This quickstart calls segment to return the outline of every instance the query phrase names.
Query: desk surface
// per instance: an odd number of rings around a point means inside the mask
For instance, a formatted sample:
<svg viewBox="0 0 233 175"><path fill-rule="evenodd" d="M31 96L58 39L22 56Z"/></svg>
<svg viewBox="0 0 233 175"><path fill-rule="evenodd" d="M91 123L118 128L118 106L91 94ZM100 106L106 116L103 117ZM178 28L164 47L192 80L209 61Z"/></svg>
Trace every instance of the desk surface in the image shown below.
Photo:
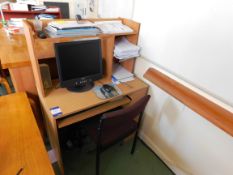
<svg viewBox="0 0 233 175"><path fill-rule="evenodd" d="M29 102L25 93L17 93L9 95L0 97L0 161L0 174L9 175L15 175L22 167L23 169L21 174L26 175L40 175L44 174L49 175L54 175L54 173L46 151L37 125L29 103Z"/></svg>
<svg viewBox="0 0 233 175"><path fill-rule="evenodd" d="M61 108L62 113L63 114L55 118L59 118L88 109L95 106L103 104L112 100L114 100L120 97L120 96L115 97L111 99L105 99L105 100L98 98L92 90L90 90L86 92L81 93L73 92L68 91L66 88L57 88L59 89L54 89L45 97L41 97L41 100L44 105L47 109L45 110L49 111L51 107L52 108L57 106ZM122 96L128 95L142 89L147 88L148 88L148 85L144 83L144 82L137 78L134 80L126 83L130 86L128 86L121 84L117 85L120 89L122 92ZM100 81L99 83L97 80L96 85L100 85ZM51 117L52 117L51 113L49 112Z"/></svg>
<svg viewBox="0 0 233 175"><path fill-rule="evenodd" d="M6 69L7 68L21 67L30 65L30 61L27 47L26 42L25 36L23 35L13 35L7 36L7 35L3 28L2 29L0 25L0 42L1 40L0 49L0 58L2 66L2 68Z"/></svg>

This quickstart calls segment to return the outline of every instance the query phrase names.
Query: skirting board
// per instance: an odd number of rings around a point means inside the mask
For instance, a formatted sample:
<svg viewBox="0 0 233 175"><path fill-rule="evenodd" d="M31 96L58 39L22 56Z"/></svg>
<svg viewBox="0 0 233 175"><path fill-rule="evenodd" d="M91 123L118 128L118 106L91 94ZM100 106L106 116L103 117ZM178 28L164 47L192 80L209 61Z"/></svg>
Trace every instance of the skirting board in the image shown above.
<svg viewBox="0 0 233 175"><path fill-rule="evenodd" d="M153 144L153 141L141 131L139 134L140 139L157 155L176 175L192 175L192 173L191 173L183 167L182 167L176 163L171 160L154 142Z"/></svg>

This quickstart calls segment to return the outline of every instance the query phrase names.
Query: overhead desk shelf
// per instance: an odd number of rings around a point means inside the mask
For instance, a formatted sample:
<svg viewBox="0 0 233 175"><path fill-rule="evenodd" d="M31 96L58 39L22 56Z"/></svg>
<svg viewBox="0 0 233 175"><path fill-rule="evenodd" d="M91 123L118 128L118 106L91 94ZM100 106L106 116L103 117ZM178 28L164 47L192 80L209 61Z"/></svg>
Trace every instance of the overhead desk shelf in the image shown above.
<svg viewBox="0 0 233 175"><path fill-rule="evenodd" d="M44 10L36 11L29 10L27 11L11 10L3 10L4 15L6 20L9 20L11 18L23 18L34 19L35 17L36 16L40 14L46 14L53 15L57 18L62 18L62 16L59 8L58 11L48 11ZM0 18L1 20L1 16Z"/></svg>
<svg viewBox="0 0 233 175"><path fill-rule="evenodd" d="M54 65L55 67L55 60L54 43L73 41L78 39L99 37L101 39L102 51L103 60L104 66L104 80L111 80L113 60L113 55L115 40L117 37L121 37L123 36L127 38L132 44L137 44L138 40L138 36L140 27L140 24L128 19L119 18L115 19L109 19L112 20L121 20L123 24L129 26L134 32L121 33L107 34L100 34L96 36L86 36L68 37L50 38L42 39L38 38L34 29L33 20L28 20L24 21L24 29L30 57L35 79L37 85L38 93L40 93L44 96L46 96L45 90L44 90L41 78L41 72L40 74L39 64L45 62L50 62L49 67L53 66L52 70L55 70ZM131 72L133 72L135 61L134 59L130 59L121 63L121 65ZM50 20L43 20L43 27L46 27ZM107 19L97 19L96 21L103 21ZM89 21L95 21L93 18ZM55 74L57 73L52 73Z"/></svg>

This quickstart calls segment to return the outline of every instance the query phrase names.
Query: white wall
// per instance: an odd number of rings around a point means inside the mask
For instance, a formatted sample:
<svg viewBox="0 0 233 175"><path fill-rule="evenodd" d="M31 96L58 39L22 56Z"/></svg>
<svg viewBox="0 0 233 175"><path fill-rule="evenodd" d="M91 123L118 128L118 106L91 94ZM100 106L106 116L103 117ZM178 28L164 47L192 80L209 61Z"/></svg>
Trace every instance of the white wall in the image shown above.
<svg viewBox="0 0 233 175"><path fill-rule="evenodd" d="M134 3L135 0L99 0L99 2L98 13L99 17L104 18L114 18L121 17L128 18L132 18L133 13Z"/></svg>
<svg viewBox="0 0 233 175"><path fill-rule="evenodd" d="M153 149L176 174L210 175L233 175L233 138L203 118L157 87L143 78L143 75L149 67L159 68L143 58L138 58L135 67L135 74L150 85L149 93L152 97L146 109L144 119L143 126L140 135L143 140Z"/></svg>
<svg viewBox="0 0 233 175"><path fill-rule="evenodd" d="M142 24L140 34L141 34L139 43L143 46L142 55L146 58L151 60L157 64L162 66L171 72L188 81L229 104L233 106L233 81L231 81L233 73L233 19L233 1L231 0L175 0L155 0L153 1L145 0L143 1L135 1L134 19L143 23Z"/></svg>
<svg viewBox="0 0 233 175"><path fill-rule="evenodd" d="M155 0L153 1L145 0L143 1L135 1L134 20L141 22L140 41L139 43L142 47L142 56L145 58L138 58L135 69L135 74L143 79L143 75L148 67L162 67L173 75L177 75L183 79L211 94L227 104L233 105L233 81L231 81L233 73L233 0L198 0L194 1L188 0ZM233 138L164 92L154 85L145 80L150 86L150 93L152 97L146 110L141 136L146 143L178 174L209 175L229 175L233 174Z"/></svg>

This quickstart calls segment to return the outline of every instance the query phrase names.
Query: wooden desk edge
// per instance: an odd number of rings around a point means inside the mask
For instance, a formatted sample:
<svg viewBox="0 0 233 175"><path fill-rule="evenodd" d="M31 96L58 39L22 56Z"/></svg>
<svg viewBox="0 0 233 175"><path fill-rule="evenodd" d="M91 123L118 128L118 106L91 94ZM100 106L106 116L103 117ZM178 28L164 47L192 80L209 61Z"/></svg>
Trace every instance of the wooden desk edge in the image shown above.
<svg viewBox="0 0 233 175"><path fill-rule="evenodd" d="M8 69L22 67L31 66L30 60L28 58L28 61L16 62L9 62L5 63L3 58L1 61L1 64L3 69Z"/></svg>
<svg viewBox="0 0 233 175"><path fill-rule="evenodd" d="M21 92L19 93L15 93L0 97L2 98L1 103L4 103L6 105L2 105L1 111L2 115L1 121L10 121L8 122L4 122L4 125L1 131L4 131L11 128L11 132L9 132L9 136L4 137L0 137L1 139L1 148L6 148L9 150L5 152L8 156L5 163L10 166L6 169L3 162L0 165L5 167L5 173L13 174L10 172L16 172L20 169L20 164L23 169L23 174L33 173L34 174L39 174L44 173L54 175L54 172L47 153L43 140L41 136L35 119L27 96L25 92ZM8 108L9 105L14 109L10 112L4 108ZM41 164L37 161L42 161L43 168L39 165ZM23 104L19 108L18 104ZM29 130L31 126L34 129ZM32 141L27 139L31 137ZM14 131L11 127L15 127ZM12 156L8 155L9 152ZM0 149L3 151L5 149ZM9 142L12 141L13 143Z"/></svg>

